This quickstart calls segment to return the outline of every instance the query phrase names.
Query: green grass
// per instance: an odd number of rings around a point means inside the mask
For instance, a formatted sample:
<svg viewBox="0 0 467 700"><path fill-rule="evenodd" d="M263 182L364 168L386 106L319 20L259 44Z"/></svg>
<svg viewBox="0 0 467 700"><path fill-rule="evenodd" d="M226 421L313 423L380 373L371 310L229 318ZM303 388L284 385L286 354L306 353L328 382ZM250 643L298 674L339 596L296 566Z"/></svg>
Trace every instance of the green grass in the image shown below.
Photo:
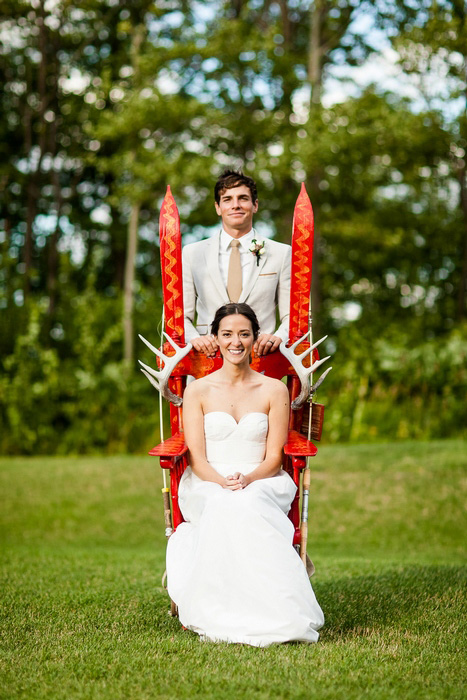
<svg viewBox="0 0 467 700"><path fill-rule="evenodd" d="M0 459L0 483L2 548L0 698L34 700L189 698L329 698L333 700L359 698L465 698L465 639L466 587L464 511L467 452L465 443L453 440L426 443L322 447L313 463L309 549L317 570L312 582L327 620L318 645L283 644L265 649L204 643L168 615L168 600L161 584L165 554L159 468L156 460L144 457Z"/></svg>

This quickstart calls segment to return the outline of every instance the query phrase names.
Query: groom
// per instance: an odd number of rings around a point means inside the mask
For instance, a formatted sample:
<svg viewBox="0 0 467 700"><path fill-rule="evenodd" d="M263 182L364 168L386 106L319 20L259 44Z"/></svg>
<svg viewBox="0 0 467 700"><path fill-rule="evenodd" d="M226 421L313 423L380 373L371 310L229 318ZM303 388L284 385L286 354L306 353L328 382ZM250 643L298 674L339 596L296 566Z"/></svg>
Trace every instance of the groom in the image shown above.
<svg viewBox="0 0 467 700"><path fill-rule="evenodd" d="M209 326L218 307L231 301L246 302L253 308L259 320L260 334L254 346L256 355L266 355L276 350L283 339L287 341L290 293L290 268L291 246L268 239L262 241L253 228L253 215L258 211L258 203L256 185L253 179L233 170L225 170L217 181L215 187L215 208L222 221L222 230L210 238L185 246L182 251L185 327L186 340L192 343L193 347L208 356L215 356L217 348L214 338L209 332ZM276 331L276 306L279 312L280 324Z"/></svg>

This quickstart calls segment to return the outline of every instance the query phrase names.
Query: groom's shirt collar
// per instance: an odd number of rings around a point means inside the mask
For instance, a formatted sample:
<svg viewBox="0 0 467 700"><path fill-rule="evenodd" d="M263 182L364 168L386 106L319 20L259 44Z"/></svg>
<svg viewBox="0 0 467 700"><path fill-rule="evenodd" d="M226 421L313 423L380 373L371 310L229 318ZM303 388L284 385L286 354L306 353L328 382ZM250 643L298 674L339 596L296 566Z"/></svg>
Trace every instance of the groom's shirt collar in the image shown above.
<svg viewBox="0 0 467 700"><path fill-rule="evenodd" d="M252 228L249 232L238 239L240 246L240 251L248 251L253 239L256 235L255 230ZM235 240L222 228L220 235L220 250L223 252L227 252L228 249L232 240Z"/></svg>

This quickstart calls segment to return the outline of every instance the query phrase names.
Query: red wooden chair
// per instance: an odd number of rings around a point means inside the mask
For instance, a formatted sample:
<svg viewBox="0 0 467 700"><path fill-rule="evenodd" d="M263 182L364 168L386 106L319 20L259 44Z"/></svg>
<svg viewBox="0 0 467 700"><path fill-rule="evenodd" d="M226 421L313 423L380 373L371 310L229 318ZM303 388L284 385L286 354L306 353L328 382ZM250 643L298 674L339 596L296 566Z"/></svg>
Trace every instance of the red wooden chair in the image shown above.
<svg viewBox="0 0 467 700"><path fill-rule="evenodd" d="M295 208L292 241L290 322L288 349L282 345L279 351L264 357L253 357L251 368L280 380L286 376L291 402L288 439L283 452L283 468L293 479L298 488L289 515L295 529L293 542L306 564L307 510L309 475L307 459L317 454L317 447L302 433L307 431L310 400L314 388L310 387L309 378L314 370L328 358L320 360L316 348L320 341L311 350L308 335L311 318L309 314L313 243L313 210L303 184ZM142 339L158 356L158 371L141 363L143 372L170 402L171 436L152 449L148 454L159 457L161 467L170 473L170 500L168 488L163 489L167 536L184 520L178 502L178 488L181 477L188 464L188 450L184 440L182 399L187 376L201 377L221 367L220 352L215 358L208 358L184 343L184 325L180 226L176 204L168 186L160 217L160 244L166 336L169 340L164 345L161 352ZM311 437L317 440L322 436L323 406L312 403ZM300 515L300 498L302 502L302 523ZM323 380L330 368L321 377L317 384ZM308 472L308 478L301 478L304 472ZM313 363L310 367L310 357L313 353Z"/></svg>

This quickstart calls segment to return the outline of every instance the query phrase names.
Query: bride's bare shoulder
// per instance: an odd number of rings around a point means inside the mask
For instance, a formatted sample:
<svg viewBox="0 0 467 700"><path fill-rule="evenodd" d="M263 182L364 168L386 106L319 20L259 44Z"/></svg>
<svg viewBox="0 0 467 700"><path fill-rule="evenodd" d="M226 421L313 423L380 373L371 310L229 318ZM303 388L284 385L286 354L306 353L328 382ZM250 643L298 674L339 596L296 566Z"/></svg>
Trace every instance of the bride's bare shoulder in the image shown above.
<svg viewBox="0 0 467 700"><path fill-rule="evenodd" d="M281 399L287 397L288 399L288 390L286 384L281 381L277 379L260 374L262 386L267 393L273 398Z"/></svg>
<svg viewBox="0 0 467 700"><path fill-rule="evenodd" d="M191 399L196 398L202 398L210 389L215 381L216 372L188 383L183 396Z"/></svg>

